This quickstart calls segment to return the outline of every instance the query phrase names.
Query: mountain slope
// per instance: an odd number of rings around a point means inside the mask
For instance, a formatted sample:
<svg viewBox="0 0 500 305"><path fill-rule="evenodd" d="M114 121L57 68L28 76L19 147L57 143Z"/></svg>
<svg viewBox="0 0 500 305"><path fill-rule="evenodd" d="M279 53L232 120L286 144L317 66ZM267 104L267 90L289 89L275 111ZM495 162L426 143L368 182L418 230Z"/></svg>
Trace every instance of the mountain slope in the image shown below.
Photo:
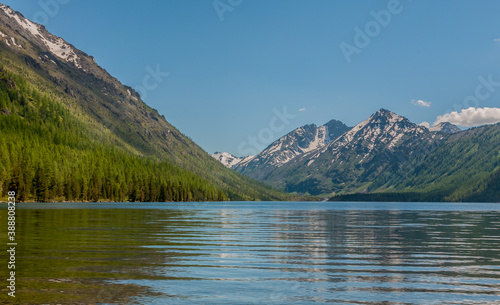
<svg viewBox="0 0 500 305"><path fill-rule="evenodd" d="M500 123L476 128L451 135L443 142L417 162L403 165L398 175L392 176L381 176L377 179L379 184L384 184L391 187L368 193L362 194L358 193L335 196L331 200L348 201L426 201L430 202L437 201L466 202L500 202Z"/></svg>
<svg viewBox="0 0 500 305"><path fill-rule="evenodd" d="M58 177L50 178L52 185L58 189L64 188L55 184L66 184L64 175L72 171L66 161L48 153L59 135L66 133L65 138L75 137L83 142L77 145L62 141L55 144L62 145L59 149L68 149L67 154L84 156L79 146L105 151L113 151L131 162L147 162L153 174L155 165L164 164L174 172L181 172L190 178L184 182L198 179L215 191L217 198L254 200L259 199L282 199L286 197L281 193L227 169L166 121L164 117L144 103L133 89L122 84L97 65L93 58L63 40L47 32L45 28L28 20L8 7L0 4L0 60L3 78L2 94L6 96L0 117L4 129L0 131L2 141L7 141L7 134L20 140L19 145L30 146L24 132L33 132L31 141L41 144L40 149L47 152L47 158L36 160L31 159L29 147L26 156L9 154L9 159L1 169L3 192L11 185L19 185L20 178L25 185L34 185L36 171L43 175L46 168L64 168ZM115 181L101 182L106 176L99 172L94 174L99 177L99 184L82 172L81 183L94 183L102 199L111 199L103 191L102 183L115 184L115 188L127 189L127 193L119 198L139 199L145 196L133 197L132 191L136 186L129 185L125 188L124 184L145 180L138 178L107 177ZM109 168L133 177L132 172L127 172L127 163L114 164L109 160ZM6 122L15 122L21 126L17 131L7 130ZM24 177L15 177L16 165L25 172ZM52 199L68 199L62 194L53 194ZM35 198L35 191L31 189L26 199ZM157 186L153 178L146 192ZM34 131L34 127L48 131L40 133ZM146 181L142 182L140 192L144 192ZM172 173L169 177L173 180L176 175ZM163 182L168 185L166 175ZM43 115L49 118L45 123ZM186 197L179 200L190 200ZM199 191L192 189L191 193Z"/></svg>
<svg viewBox="0 0 500 305"><path fill-rule="evenodd" d="M441 192L442 199L449 201L472 201L477 200L484 201L488 198L492 201L498 201L498 195L493 196L495 192L500 192L498 185L498 172L500 168L500 124L483 126L450 135L446 140L417 164L407 170L403 179L393 179L389 180L395 190L419 192L429 194Z"/></svg>

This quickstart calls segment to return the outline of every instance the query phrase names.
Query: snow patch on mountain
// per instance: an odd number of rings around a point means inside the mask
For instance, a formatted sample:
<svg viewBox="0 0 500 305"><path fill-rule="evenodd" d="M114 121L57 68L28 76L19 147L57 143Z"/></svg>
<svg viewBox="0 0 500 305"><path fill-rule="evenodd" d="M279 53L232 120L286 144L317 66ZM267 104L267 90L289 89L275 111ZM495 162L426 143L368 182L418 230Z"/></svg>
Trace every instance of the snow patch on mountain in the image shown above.
<svg viewBox="0 0 500 305"><path fill-rule="evenodd" d="M211 155L211 156L216 159L220 162L225 166L229 168L230 168L240 163L240 162L248 160L254 157L255 156L249 156L241 158L242 157L237 157L229 153L225 152L217 152Z"/></svg>
<svg viewBox="0 0 500 305"><path fill-rule="evenodd" d="M12 44L17 47L20 48L22 48L22 46L16 43L16 41L14 37L11 37Z"/></svg>
<svg viewBox="0 0 500 305"><path fill-rule="evenodd" d="M400 133L400 134L395 135L393 139L390 142L388 147L389 149L393 149L401 139L404 135L404 133Z"/></svg>
<svg viewBox="0 0 500 305"><path fill-rule="evenodd" d="M320 140L319 146L322 146L327 144L331 142L333 140L330 138L330 134L328 126L324 125L322 126L320 126L318 130L318 137Z"/></svg>
<svg viewBox="0 0 500 305"><path fill-rule="evenodd" d="M436 132L440 132L450 134L456 133L462 131L460 128L455 125L448 122L442 122L429 129L431 131Z"/></svg>
<svg viewBox="0 0 500 305"><path fill-rule="evenodd" d="M342 137L345 142L348 143L352 141L357 133L361 130L370 122L370 118L368 118L355 126Z"/></svg>
<svg viewBox="0 0 500 305"><path fill-rule="evenodd" d="M258 156L248 156L240 158L241 159L243 159L237 164L233 166L244 166L256 158Z"/></svg>
<svg viewBox="0 0 500 305"><path fill-rule="evenodd" d="M72 47L68 44L61 38L56 37L49 34L49 38L44 36L41 30L41 26L25 18L7 6L0 3L0 9L4 11L5 14L16 21L19 25L30 33L35 37L41 40L53 54L62 59L68 62L72 62L77 68L82 68L79 62L79 58L76 54ZM15 42L13 41L16 46Z"/></svg>
<svg viewBox="0 0 500 305"><path fill-rule="evenodd" d="M360 163L364 162L372 153L375 148L379 149L383 146L390 150L394 150L406 135L413 135L428 132L427 128L414 124L404 117L400 116L385 109L381 109L369 118L363 121L341 136L334 141L322 148L317 155L304 155L302 159L317 158L329 150L332 159L339 159L343 150L355 150L359 151Z"/></svg>
<svg viewBox="0 0 500 305"><path fill-rule="evenodd" d="M317 148L324 145L325 143L326 126L322 126L318 128L317 127L314 138L309 144L307 147L303 148L302 149L303 152L307 152Z"/></svg>
<svg viewBox="0 0 500 305"><path fill-rule="evenodd" d="M313 150L325 145L325 137L327 130L325 126L317 127L313 124L300 127L279 139L274 142L258 155L259 159L254 159L254 161L263 159L267 164L279 167L288 162L297 156Z"/></svg>

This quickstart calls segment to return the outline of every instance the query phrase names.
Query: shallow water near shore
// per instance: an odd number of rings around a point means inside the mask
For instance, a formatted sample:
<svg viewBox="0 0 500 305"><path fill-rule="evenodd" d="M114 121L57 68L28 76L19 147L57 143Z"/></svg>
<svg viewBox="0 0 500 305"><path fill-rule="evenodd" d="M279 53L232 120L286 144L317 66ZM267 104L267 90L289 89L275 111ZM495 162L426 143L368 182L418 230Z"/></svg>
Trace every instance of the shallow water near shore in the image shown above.
<svg viewBox="0 0 500 305"><path fill-rule="evenodd" d="M17 245L16 251L17 303L156 304L299 304L322 303L349 304L498 304L500 300L500 204L407 203L289 202L223 202L219 203L111 203L17 204ZM5 246L7 226L3 225L0 229ZM2 204L1 219L6 224L6 209ZM0 301L9 301L3 288ZM7 267L2 267L2 277L7 276ZM1 259L6 262L7 257L3 252Z"/></svg>

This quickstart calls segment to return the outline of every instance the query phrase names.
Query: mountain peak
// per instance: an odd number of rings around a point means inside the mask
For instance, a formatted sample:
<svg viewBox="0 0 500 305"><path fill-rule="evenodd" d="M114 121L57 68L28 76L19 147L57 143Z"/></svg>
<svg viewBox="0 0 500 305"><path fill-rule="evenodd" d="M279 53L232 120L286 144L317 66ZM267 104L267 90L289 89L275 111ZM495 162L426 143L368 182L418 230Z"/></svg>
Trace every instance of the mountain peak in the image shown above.
<svg viewBox="0 0 500 305"><path fill-rule="evenodd" d="M448 122L442 122L429 129L430 131L439 132L450 134L456 133L461 131L461 129L455 125Z"/></svg>
<svg viewBox="0 0 500 305"><path fill-rule="evenodd" d="M346 126L347 127L342 121L334 119L331 120L321 126L325 126L329 128L335 128L342 127Z"/></svg>
<svg viewBox="0 0 500 305"><path fill-rule="evenodd" d="M224 165L229 168L230 168L236 165L246 158L240 158L226 152L216 152L210 156L216 159Z"/></svg>
<svg viewBox="0 0 500 305"><path fill-rule="evenodd" d="M374 115L396 115L396 114L389 110L384 108L380 108Z"/></svg>
<svg viewBox="0 0 500 305"><path fill-rule="evenodd" d="M368 156L369 152L377 146L387 146L387 148L392 149L401 143L402 138L406 135L414 138L416 135L430 132L424 127L419 126L413 123L406 118L383 108L382 108L369 118L358 124L329 145L328 150L337 151L345 146L347 148L361 145L368 148L364 155Z"/></svg>
<svg viewBox="0 0 500 305"><path fill-rule="evenodd" d="M397 114L386 109L382 108L373 114L371 118L376 118L383 117L394 120L399 121L406 118Z"/></svg>
<svg viewBox="0 0 500 305"><path fill-rule="evenodd" d="M396 124L406 127L410 127L412 128L417 125L413 123L406 118L381 107L381 109L375 113L370 117L356 126L359 129L366 127L372 128L383 129L387 128L388 126L392 126Z"/></svg>
<svg viewBox="0 0 500 305"><path fill-rule="evenodd" d="M351 129L351 127L349 127L342 122L338 120L333 119L331 120L320 127L322 129L324 129L325 137L325 144L327 144L333 141L339 137L343 134Z"/></svg>

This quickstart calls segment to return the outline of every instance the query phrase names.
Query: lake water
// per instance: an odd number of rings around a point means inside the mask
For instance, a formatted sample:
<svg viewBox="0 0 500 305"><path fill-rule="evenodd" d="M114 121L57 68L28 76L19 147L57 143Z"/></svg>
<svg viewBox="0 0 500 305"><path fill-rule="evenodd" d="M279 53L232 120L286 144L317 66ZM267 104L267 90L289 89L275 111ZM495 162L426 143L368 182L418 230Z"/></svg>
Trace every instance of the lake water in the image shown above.
<svg viewBox="0 0 500 305"><path fill-rule="evenodd" d="M17 204L17 301L21 303L184 304L301 304L322 303L345 304L500 304L500 204L402 203L231 202L227 203L89 204ZM2 239L6 245L6 209L2 205ZM6 264L2 263L1 276L6 277ZM6 301L6 289L2 289L1 301Z"/></svg>

